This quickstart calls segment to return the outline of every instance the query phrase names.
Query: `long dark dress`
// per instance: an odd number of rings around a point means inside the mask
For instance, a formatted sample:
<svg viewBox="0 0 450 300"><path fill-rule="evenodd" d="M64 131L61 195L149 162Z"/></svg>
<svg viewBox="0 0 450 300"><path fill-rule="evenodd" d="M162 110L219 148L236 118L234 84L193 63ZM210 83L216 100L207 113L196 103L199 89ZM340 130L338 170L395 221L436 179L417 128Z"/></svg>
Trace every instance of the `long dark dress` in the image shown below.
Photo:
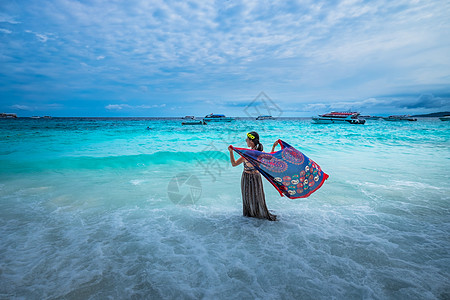
<svg viewBox="0 0 450 300"><path fill-rule="evenodd" d="M249 217L264 218L272 221L276 221L276 215L270 213L267 208L265 200L265 196L263 188L263 185L260 173L249 163L244 159L244 169L241 180L241 187L243 203L243 215Z"/></svg>

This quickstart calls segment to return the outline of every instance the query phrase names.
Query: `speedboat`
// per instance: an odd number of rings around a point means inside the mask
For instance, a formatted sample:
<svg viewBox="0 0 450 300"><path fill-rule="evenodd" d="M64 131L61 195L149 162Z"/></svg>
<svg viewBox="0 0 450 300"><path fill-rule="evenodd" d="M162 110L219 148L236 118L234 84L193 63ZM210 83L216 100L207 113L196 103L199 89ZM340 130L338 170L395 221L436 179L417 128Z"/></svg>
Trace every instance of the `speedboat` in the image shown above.
<svg viewBox="0 0 450 300"><path fill-rule="evenodd" d="M371 120L378 120L383 118L380 116L371 116L369 115L365 116L360 116L362 115L358 116L360 119Z"/></svg>
<svg viewBox="0 0 450 300"><path fill-rule="evenodd" d="M256 120L274 120L275 118L270 115L261 115L257 117Z"/></svg>
<svg viewBox="0 0 450 300"><path fill-rule="evenodd" d="M190 121L182 122L182 125L207 125L207 124L204 120L200 120L198 121Z"/></svg>
<svg viewBox="0 0 450 300"><path fill-rule="evenodd" d="M392 115L388 117L384 117L383 119L387 121L417 121L417 118L413 118L409 115Z"/></svg>
<svg viewBox="0 0 450 300"><path fill-rule="evenodd" d="M188 115L182 118L183 119L195 119L195 116L188 116Z"/></svg>
<svg viewBox="0 0 450 300"><path fill-rule="evenodd" d="M215 114L211 113L203 118L204 121L209 122L230 122L234 120L234 119L230 117L226 117L225 115L221 114Z"/></svg>
<svg viewBox="0 0 450 300"><path fill-rule="evenodd" d="M440 117L438 118L442 121L450 121L450 115L445 115L447 116Z"/></svg>
<svg viewBox="0 0 450 300"><path fill-rule="evenodd" d="M332 112L325 114L317 116L319 117L314 117L312 118L313 122L314 122L318 124L335 124L333 123L340 124L364 124L366 120L358 118L359 114L360 113L354 112Z"/></svg>

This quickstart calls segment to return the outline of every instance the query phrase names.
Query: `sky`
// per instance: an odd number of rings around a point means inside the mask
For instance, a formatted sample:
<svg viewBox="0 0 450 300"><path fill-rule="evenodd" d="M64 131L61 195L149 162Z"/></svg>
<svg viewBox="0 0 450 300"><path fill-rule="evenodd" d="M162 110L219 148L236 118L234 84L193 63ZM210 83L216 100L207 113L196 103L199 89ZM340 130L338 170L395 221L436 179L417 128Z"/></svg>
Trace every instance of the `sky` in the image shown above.
<svg viewBox="0 0 450 300"><path fill-rule="evenodd" d="M195 115L203 116L209 113L221 113L230 116L253 116L257 114L292 117L308 117L333 110L344 111L350 110L372 115L411 114L450 111L450 1L417 0L271 1L182 1L138 0L123 1L105 0L76 1L72 0L30 1L0 1L0 112L12 112L22 116L42 115L61 116L137 116L146 117Z"/></svg>

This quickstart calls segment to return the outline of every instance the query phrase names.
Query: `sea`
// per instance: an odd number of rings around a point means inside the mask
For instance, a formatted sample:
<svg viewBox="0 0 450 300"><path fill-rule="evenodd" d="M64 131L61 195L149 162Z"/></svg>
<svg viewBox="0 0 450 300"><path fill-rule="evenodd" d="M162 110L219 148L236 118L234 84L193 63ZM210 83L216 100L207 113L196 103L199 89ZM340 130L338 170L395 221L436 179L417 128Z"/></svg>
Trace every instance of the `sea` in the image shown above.
<svg viewBox="0 0 450 300"><path fill-rule="evenodd" d="M450 122L443 122L436 118L421 118L416 122L389 122L382 120L368 120L365 125L335 124L312 124L311 118L283 118L260 121L248 118L237 118L234 122L182 127L182 118L61 118L43 119L0 119L0 299L429 299L450 299ZM274 141L282 139L315 161L329 177L322 187L308 198L294 199L283 197L263 178L267 206L279 219L274 222L242 216L241 179L243 165L231 167L228 146L246 147L246 134L249 130L258 132L265 151L271 151Z"/></svg>

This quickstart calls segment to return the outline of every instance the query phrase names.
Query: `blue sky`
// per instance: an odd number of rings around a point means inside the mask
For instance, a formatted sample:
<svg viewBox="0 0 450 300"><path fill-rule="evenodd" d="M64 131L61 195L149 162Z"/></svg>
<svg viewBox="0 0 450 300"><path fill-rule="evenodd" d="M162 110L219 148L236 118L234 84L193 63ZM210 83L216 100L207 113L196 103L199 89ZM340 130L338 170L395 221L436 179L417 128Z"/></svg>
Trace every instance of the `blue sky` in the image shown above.
<svg viewBox="0 0 450 300"><path fill-rule="evenodd" d="M310 116L332 110L357 110L364 114L423 113L450 110L450 2L422 0L372 1L197 1L88 1L55 0L51 1L0 1L0 112L16 112L21 116L42 115L65 116L202 116L212 112L235 116L246 116L245 109L260 94L264 92L284 116Z"/></svg>

